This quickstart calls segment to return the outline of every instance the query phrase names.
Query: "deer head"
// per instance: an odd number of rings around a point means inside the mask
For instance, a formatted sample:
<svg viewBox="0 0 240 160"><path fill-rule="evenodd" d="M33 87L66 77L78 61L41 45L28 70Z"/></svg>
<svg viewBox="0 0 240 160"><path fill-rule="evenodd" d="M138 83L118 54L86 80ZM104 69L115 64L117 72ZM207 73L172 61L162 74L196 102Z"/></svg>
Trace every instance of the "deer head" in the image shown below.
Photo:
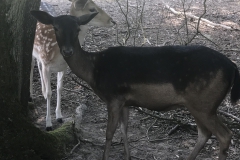
<svg viewBox="0 0 240 160"><path fill-rule="evenodd" d="M104 11L100 8L91 0L69 0L73 2L72 3L70 10L70 14L75 16L78 17L86 14L90 14L93 13L98 12L98 15L95 16L93 20L89 22L89 25L98 26L106 27L110 27L114 25L115 23L111 17Z"/></svg>
<svg viewBox="0 0 240 160"><path fill-rule="evenodd" d="M98 13L99 12L94 12L90 14L83 15L79 17L72 16L66 15L55 17L54 17L47 13L42 11L31 11L31 14L40 22L47 25L52 25L55 31L57 41L60 48L60 50L61 54L65 57L69 57L74 53L73 50L73 46L71 46L79 43L78 39L78 35L80 30L80 25L84 25L91 21Z"/></svg>

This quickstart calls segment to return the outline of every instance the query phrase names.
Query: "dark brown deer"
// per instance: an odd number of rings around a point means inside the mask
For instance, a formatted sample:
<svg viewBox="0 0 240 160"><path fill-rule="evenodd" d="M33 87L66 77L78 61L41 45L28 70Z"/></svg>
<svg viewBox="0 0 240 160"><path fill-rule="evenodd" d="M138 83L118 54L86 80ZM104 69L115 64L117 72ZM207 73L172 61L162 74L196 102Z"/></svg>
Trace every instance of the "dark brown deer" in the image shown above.
<svg viewBox="0 0 240 160"><path fill-rule="evenodd" d="M106 135L106 142L103 156L103 160L107 160L108 158L112 139L118 123L120 122L120 127L123 134L125 156L125 160L130 160L130 154L127 139L127 125L129 113L129 106L139 106L153 110L161 111L173 109L177 107L186 107L192 114L196 122L198 129L198 140L194 149L189 156L187 160L194 160L204 145L213 133L217 137L220 146L219 159L224 160L227 158L227 152L229 147L232 134L230 130L219 120L216 111L218 107L230 90L231 92L231 100L234 104L240 97L240 80L238 68L233 62L223 55L216 51L203 46L174 46L152 47L112 47L97 53L90 53L83 50L79 44L77 36L79 31L79 25L83 25L89 22L97 13L90 14L79 17L69 16L65 16L53 17L45 12L37 11L32 11L31 14L42 23L54 25L56 37L61 53L71 69L77 76L87 82L98 96L106 102L108 111L108 121Z"/></svg>
<svg viewBox="0 0 240 160"><path fill-rule="evenodd" d="M52 125L50 104L51 100L52 93L51 88L51 81L50 77L52 72L54 73L58 72L57 79L57 104L55 112L56 114L56 118L58 122L62 122L61 103L61 94L63 87L63 79L65 75L67 67L67 64L60 53L60 50L57 43L55 33L52 25L46 25L41 23L37 23L33 49L33 56L31 72L30 81L30 91L31 97L33 92L32 85L33 76L34 58L36 58L40 75L42 88L42 92L44 97L47 101L46 129L47 131L52 130ZM71 0L72 4L70 10L71 15L77 16L91 13L96 12L100 12L90 23L90 25L97 26L108 27L113 26L115 22L113 20L109 15L100 8L91 0ZM55 17L57 14L53 6L45 2L41 2L40 9L47 12ZM85 25L81 25L81 31L78 36L80 44L83 45L84 39L87 32L89 26Z"/></svg>

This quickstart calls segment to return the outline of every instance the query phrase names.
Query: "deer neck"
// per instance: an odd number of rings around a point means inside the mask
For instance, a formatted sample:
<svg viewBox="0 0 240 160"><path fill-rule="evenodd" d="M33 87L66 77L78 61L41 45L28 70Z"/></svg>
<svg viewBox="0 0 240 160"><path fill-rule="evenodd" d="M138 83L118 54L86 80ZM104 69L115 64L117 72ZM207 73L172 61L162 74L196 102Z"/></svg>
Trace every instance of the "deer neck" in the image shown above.
<svg viewBox="0 0 240 160"><path fill-rule="evenodd" d="M91 84L93 77L94 62L96 59L96 54L87 52L82 49L78 41L77 40L77 44L76 42L74 48L74 53L72 56L68 57L64 57L65 60L74 74L79 77L85 81L89 84Z"/></svg>

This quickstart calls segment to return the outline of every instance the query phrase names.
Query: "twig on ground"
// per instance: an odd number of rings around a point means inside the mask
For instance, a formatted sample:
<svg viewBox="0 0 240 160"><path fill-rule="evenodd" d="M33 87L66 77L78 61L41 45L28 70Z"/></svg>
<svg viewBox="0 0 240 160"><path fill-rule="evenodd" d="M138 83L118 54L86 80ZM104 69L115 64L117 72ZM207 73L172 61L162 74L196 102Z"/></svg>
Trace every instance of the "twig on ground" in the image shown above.
<svg viewBox="0 0 240 160"><path fill-rule="evenodd" d="M236 12L231 13L234 14L235 14L240 12L240 11L236 11Z"/></svg>
<svg viewBox="0 0 240 160"><path fill-rule="evenodd" d="M229 113L219 110L218 111L218 112L224 115L232 118L238 122L240 122L240 118L237 117Z"/></svg>
<svg viewBox="0 0 240 160"><path fill-rule="evenodd" d="M104 144L97 144L93 142L86 139L82 139L80 135L80 137L79 140L84 143L90 143L90 144L95 146L104 147L106 145Z"/></svg>
<svg viewBox="0 0 240 160"><path fill-rule="evenodd" d="M159 139L149 140L149 142L163 141L166 140L179 139L183 137L181 136L177 137L170 137L172 138L168 137L167 137Z"/></svg>
<svg viewBox="0 0 240 160"><path fill-rule="evenodd" d="M178 129L180 125L179 124L175 125L167 134L168 135L174 134L172 133L174 132Z"/></svg>
<svg viewBox="0 0 240 160"><path fill-rule="evenodd" d="M138 108L140 107L134 107L135 109L141 112L150 116L158 119L163 120L169 121L175 124L178 124L183 125L183 123L181 123L181 121L173 119L164 118L151 114L146 112L141 109Z"/></svg>
<svg viewBox="0 0 240 160"><path fill-rule="evenodd" d="M150 116L146 116L148 117L145 117L139 120L142 121L146 120L152 117Z"/></svg>
<svg viewBox="0 0 240 160"><path fill-rule="evenodd" d="M223 49L223 51L231 51L240 52L240 49L231 49L225 48L227 49Z"/></svg>
<svg viewBox="0 0 240 160"><path fill-rule="evenodd" d="M146 135L149 142L150 139L148 135L148 133L151 127L156 123L157 119L155 117L155 120L148 128L146 132Z"/></svg>
<svg viewBox="0 0 240 160"><path fill-rule="evenodd" d="M70 152L71 155L75 149L80 145L80 140L78 139L77 138L78 142L73 148Z"/></svg>
<svg viewBox="0 0 240 160"><path fill-rule="evenodd" d="M131 155L131 157L137 159L141 160L145 160L145 158L142 158Z"/></svg>
<svg viewBox="0 0 240 160"><path fill-rule="evenodd" d="M67 91L72 92L79 94L82 94L79 92L74 90L68 89L63 87L63 89Z"/></svg>

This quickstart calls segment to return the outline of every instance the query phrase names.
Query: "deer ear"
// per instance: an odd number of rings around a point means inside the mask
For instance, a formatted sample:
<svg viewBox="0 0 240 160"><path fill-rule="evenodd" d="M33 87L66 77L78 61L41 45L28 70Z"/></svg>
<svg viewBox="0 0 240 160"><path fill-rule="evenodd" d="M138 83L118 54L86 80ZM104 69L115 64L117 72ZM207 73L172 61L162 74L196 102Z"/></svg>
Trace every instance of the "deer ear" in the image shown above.
<svg viewBox="0 0 240 160"><path fill-rule="evenodd" d="M98 13L99 12L95 12L95 13L88 14L78 17L78 19L77 23L80 25L84 25L91 21Z"/></svg>
<svg viewBox="0 0 240 160"><path fill-rule="evenodd" d="M52 16L49 14L43 11L32 10L31 12L30 10L31 15L34 17L40 22L47 25L53 24L53 16Z"/></svg>
<svg viewBox="0 0 240 160"><path fill-rule="evenodd" d="M74 8L78 10L85 8L86 3L87 5L88 0L75 0L77 1L73 2L74 4Z"/></svg>

